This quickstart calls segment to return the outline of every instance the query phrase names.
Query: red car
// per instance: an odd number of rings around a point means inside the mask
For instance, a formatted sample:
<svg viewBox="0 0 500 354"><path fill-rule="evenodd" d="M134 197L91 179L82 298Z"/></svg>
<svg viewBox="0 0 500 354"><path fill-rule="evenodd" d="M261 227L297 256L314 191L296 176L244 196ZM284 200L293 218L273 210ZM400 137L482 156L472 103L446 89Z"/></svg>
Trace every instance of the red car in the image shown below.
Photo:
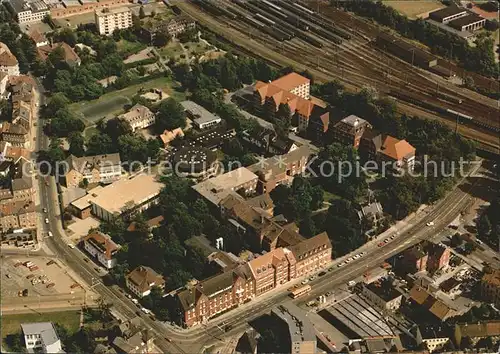
<svg viewBox="0 0 500 354"><path fill-rule="evenodd" d="M378 247L382 247L386 244L384 242L380 242L378 245Z"/></svg>

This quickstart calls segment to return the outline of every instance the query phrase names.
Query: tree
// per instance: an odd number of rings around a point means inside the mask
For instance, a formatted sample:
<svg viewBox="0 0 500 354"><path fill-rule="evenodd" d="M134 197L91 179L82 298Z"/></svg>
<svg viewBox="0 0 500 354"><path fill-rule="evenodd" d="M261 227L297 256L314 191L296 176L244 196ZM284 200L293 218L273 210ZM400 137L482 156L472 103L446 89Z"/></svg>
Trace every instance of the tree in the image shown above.
<svg viewBox="0 0 500 354"><path fill-rule="evenodd" d="M153 44L154 46L158 47L162 47L168 44L168 43L171 39L171 37L165 33L166 32L160 30L156 32L154 37Z"/></svg>
<svg viewBox="0 0 500 354"><path fill-rule="evenodd" d="M84 155L85 153L84 143L84 139L83 135L79 132L71 132L68 137L68 141L70 146L69 150L70 154L80 157Z"/></svg>
<svg viewBox="0 0 500 354"><path fill-rule="evenodd" d="M94 155L105 154L117 152L117 147L114 146L111 138L106 134L101 133L93 134L87 143L87 154L91 156Z"/></svg>
<svg viewBox="0 0 500 354"><path fill-rule="evenodd" d="M484 238L486 239L492 228L492 225L488 216L489 215L483 214L480 218L477 227L478 235L480 238Z"/></svg>
<svg viewBox="0 0 500 354"><path fill-rule="evenodd" d="M186 120L185 116L184 109L176 100L170 98L161 102L157 114L155 128L158 133L163 133L164 130L171 130L177 128L184 128L186 125Z"/></svg>
<svg viewBox="0 0 500 354"><path fill-rule="evenodd" d="M62 93L58 92L58 93L53 94L50 99L49 99L44 111L44 115L46 115L50 117L55 115L58 110L65 108L69 105L70 102L68 98Z"/></svg>

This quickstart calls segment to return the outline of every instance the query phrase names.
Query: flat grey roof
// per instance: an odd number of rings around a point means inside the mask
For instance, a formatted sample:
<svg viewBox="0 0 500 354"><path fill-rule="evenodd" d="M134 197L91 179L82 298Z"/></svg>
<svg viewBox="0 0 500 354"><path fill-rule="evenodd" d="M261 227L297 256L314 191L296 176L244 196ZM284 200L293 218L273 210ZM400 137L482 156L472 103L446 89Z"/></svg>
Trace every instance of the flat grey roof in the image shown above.
<svg viewBox="0 0 500 354"><path fill-rule="evenodd" d="M433 17L438 18L442 20L445 18L462 13L466 12L465 8L460 8L456 6L449 6L442 9L431 12L429 15Z"/></svg>
<svg viewBox="0 0 500 354"><path fill-rule="evenodd" d="M208 111L208 110L194 102L189 100L187 100L180 103L189 114L191 119L197 124L201 124L222 119L218 116Z"/></svg>
<svg viewBox="0 0 500 354"><path fill-rule="evenodd" d="M53 326L51 322L37 322L33 323L27 323L21 324L21 327L25 335L30 334L40 334L42 331L53 330L55 331Z"/></svg>
<svg viewBox="0 0 500 354"><path fill-rule="evenodd" d="M316 335L313 327L311 322L305 315L306 313L291 302L287 302L272 309L272 313L280 318L287 323L292 343L293 342L297 342L312 341L316 342Z"/></svg>
<svg viewBox="0 0 500 354"><path fill-rule="evenodd" d="M474 34L468 31L460 31L445 24L433 20L429 18L426 21L431 24L436 26L446 31L454 34L465 39L469 38L474 36Z"/></svg>
<svg viewBox="0 0 500 354"><path fill-rule="evenodd" d="M458 18L449 22L448 25L449 26L460 29L461 27L472 24L482 21L486 20L480 16L476 14L471 13L466 16Z"/></svg>

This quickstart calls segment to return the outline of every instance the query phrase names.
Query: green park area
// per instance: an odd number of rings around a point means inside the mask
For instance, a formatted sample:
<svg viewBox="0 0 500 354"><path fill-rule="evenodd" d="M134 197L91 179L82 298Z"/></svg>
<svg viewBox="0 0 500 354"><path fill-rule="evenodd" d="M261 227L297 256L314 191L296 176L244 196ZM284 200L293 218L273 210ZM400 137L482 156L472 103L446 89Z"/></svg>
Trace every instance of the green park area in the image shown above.
<svg viewBox="0 0 500 354"><path fill-rule="evenodd" d="M25 323L40 322L49 322L56 323L65 328L70 335L78 331L80 324L80 311L64 311L62 312L32 313L7 315L3 314L1 318L1 325L2 345L5 349L9 349L13 343L12 341L16 339L17 335L21 333L21 324Z"/></svg>
<svg viewBox="0 0 500 354"><path fill-rule="evenodd" d="M125 106L131 103L131 98L141 91L145 92L151 89L156 88L160 89L167 93L169 96L179 100L185 99L185 95L175 90L175 85L170 77L161 77L149 81L129 86L123 89L110 92L103 95L99 98L95 100L78 102L71 105L71 110L80 115L87 126L95 124L99 119L112 117L125 112Z"/></svg>

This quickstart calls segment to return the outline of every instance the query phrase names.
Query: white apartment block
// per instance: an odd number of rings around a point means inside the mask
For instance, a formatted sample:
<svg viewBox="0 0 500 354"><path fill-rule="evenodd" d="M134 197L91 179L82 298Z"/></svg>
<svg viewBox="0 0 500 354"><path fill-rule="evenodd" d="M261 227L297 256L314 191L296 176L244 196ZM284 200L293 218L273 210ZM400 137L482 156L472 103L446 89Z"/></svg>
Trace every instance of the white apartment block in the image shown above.
<svg viewBox="0 0 500 354"><path fill-rule="evenodd" d="M40 322L36 323L32 323L20 324L23 332L26 349L30 352L55 353L65 353L62 349L61 342L53 325L51 322Z"/></svg>
<svg viewBox="0 0 500 354"><path fill-rule="evenodd" d="M125 7L111 9L109 8L103 8L105 9L95 11L95 20L98 31L101 35L111 35L115 30L120 29L124 29L128 28L132 26L132 13L130 9Z"/></svg>
<svg viewBox="0 0 500 354"><path fill-rule="evenodd" d="M26 1L24 0L10 0L9 3L10 7L12 8L17 19L19 24L38 22L41 22L46 16L50 14L50 11L46 4L41 0Z"/></svg>

